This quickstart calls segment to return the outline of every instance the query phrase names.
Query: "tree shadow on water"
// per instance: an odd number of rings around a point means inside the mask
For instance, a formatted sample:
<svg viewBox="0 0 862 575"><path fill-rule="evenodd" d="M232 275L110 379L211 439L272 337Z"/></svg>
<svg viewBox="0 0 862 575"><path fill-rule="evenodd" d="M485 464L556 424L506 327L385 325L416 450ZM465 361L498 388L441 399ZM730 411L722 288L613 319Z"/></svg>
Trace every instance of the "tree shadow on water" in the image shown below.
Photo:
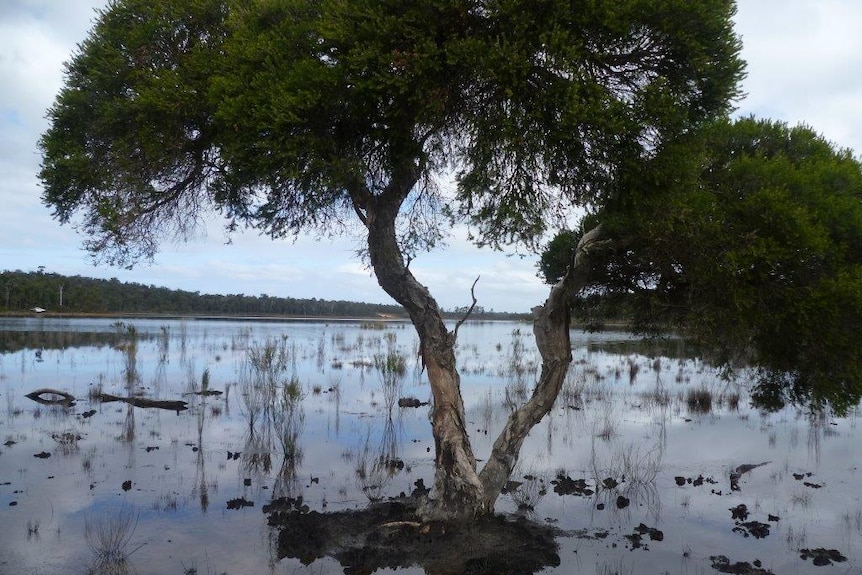
<svg viewBox="0 0 862 575"><path fill-rule="evenodd" d="M264 512L269 514L269 525L278 528L278 558L297 558L306 566L323 557L335 558L342 565L346 574L369 574L381 569L393 569L420 566L430 575L498 575L535 573L549 566L557 566L561 563L555 538L563 532L519 517L494 516L463 523L423 523L416 514L417 501L413 499L384 502L359 510L324 513L306 511L301 501L282 498L264 507Z"/></svg>

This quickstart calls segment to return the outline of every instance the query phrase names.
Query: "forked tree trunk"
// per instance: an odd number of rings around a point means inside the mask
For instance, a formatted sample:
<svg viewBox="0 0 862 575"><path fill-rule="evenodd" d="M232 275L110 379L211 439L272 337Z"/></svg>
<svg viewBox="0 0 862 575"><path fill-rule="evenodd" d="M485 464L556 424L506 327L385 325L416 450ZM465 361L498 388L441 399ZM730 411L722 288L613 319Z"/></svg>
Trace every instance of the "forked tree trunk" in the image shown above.
<svg viewBox="0 0 862 575"><path fill-rule="evenodd" d="M495 444L490 458L479 475L465 424L465 414L455 356L455 335L445 327L439 307L427 288L417 281L405 264L397 239L395 225L400 202L386 201L385 196L366 199L364 218L368 231L369 256L378 282L385 291L406 309L419 336L421 357L427 372L433 397L432 428L435 445L435 482L429 503L421 512L426 519L466 520L493 512L495 502L515 466L522 443L531 429L550 411L562 385L571 360L569 333L569 310L572 296L582 288L586 280L589 250L601 239L598 228L585 235L576 249L569 272L552 290L545 304L534 308L534 335L543 360L540 378L530 400L511 415Z"/></svg>

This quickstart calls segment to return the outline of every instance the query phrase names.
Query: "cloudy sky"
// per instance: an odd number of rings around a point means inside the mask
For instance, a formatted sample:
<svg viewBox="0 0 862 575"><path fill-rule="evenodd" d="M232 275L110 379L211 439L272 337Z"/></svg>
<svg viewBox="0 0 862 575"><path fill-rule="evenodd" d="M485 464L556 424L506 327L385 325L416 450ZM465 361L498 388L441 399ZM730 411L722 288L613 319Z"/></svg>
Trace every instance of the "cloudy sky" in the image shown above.
<svg viewBox="0 0 862 575"><path fill-rule="evenodd" d="M391 303L355 255L355 239L323 240L302 237L298 242L275 242L249 233L236 235L229 246L217 222L187 245L165 244L153 265L143 264L131 270L94 266L80 247L83 240L71 228L57 224L40 200L38 137L47 128L44 115L62 84L62 65L91 27L95 8L107 4L107 0L0 0L0 269L34 271L39 265L52 272L110 278L209 293L239 293ZM746 96L738 105L738 113L808 124L839 145L862 152L862 50L862 3L858 0L738 0L737 32L742 36L748 75L743 85ZM500 311L526 311L544 299L548 291L535 276L535 257L508 256L473 247L457 233L446 247L418 258L411 266L416 276L432 290L444 308L470 304L470 284L481 275L476 291L481 306Z"/></svg>

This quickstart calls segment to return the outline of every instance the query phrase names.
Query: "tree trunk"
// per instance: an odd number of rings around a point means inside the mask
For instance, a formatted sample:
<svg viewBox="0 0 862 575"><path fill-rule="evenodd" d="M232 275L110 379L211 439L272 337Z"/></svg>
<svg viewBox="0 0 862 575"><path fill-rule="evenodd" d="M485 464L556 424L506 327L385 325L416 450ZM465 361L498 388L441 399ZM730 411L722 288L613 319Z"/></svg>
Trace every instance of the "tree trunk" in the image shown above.
<svg viewBox="0 0 862 575"><path fill-rule="evenodd" d="M586 284L590 267L590 251L605 244L600 225L583 236L575 250L567 273L552 289L544 305L533 307L534 327L534 336L543 361L539 379L530 400L510 415L502 431L494 443L491 455L481 472L482 491L485 499L481 507L492 509L497 498L517 463L521 447L530 430L550 411L559 393L572 360L570 338L570 311L572 299Z"/></svg>
<svg viewBox="0 0 862 575"><path fill-rule="evenodd" d="M467 431L454 350L455 334L448 331L443 322L438 304L425 286L419 283L406 266L397 240L395 224L400 205L384 195L367 199L365 210L370 260L379 284L394 299L406 309L419 336L421 358L428 375L433 397L432 416L432 428L435 445L435 483L429 502L421 512L426 519L462 520L493 511L483 506L487 500L477 473L475 460Z"/></svg>
<svg viewBox="0 0 862 575"><path fill-rule="evenodd" d="M406 265L396 236L396 221L402 200L416 181L406 177L397 191L391 189L378 196L366 195L355 205L367 228L370 261L380 286L407 311L419 336L421 357L427 372L433 397L432 428L435 445L435 483L429 502L419 513L426 519L467 520L493 512L495 502L516 465L520 448L529 431L550 411L559 393L571 360L569 326L571 298L585 285L589 263L589 251L602 241L600 229L596 228L584 236L577 246L567 275L553 287L545 304L534 308L534 333L543 362L540 378L530 400L511 415L493 448L491 456L479 475L465 424L465 414L455 356L455 333L449 332L443 322L438 304L426 287L418 282Z"/></svg>

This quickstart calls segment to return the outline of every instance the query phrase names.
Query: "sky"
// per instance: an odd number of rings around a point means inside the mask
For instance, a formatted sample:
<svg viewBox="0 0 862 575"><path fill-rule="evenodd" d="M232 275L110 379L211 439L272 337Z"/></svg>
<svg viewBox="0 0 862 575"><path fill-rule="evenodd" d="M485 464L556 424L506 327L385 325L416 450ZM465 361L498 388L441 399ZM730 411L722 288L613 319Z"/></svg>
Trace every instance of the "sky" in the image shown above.
<svg viewBox="0 0 862 575"><path fill-rule="evenodd" d="M106 278L208 293L260 295L392 303L357 255L357 237L326 239L307 237L277 242L250 232L233 234L229 245L219 222L211 222L190 243L165 243L152 264L143 263L130 270L94 264L81 246L85 239L69 226L60 226L41 202L38 139L48 126L44 116L62 85L64 65L93 24L96 8L106 6L107 0L0 0L0 270L34 271L41 265L48 272ZM742 38L747 70L736 115L753 115L811 127L836 144L862 154L862 34L862 3L858 0L738 0L736 31ZM415 276L430 289L445 310L471 304L470 287L478 276L475 292L479 304L488 310L524 312L545 300L549 290L536 276L536 256L507 254L476 248L466 240L466 231L457 228L446 246L417 257L410 266Z"/></svg>

